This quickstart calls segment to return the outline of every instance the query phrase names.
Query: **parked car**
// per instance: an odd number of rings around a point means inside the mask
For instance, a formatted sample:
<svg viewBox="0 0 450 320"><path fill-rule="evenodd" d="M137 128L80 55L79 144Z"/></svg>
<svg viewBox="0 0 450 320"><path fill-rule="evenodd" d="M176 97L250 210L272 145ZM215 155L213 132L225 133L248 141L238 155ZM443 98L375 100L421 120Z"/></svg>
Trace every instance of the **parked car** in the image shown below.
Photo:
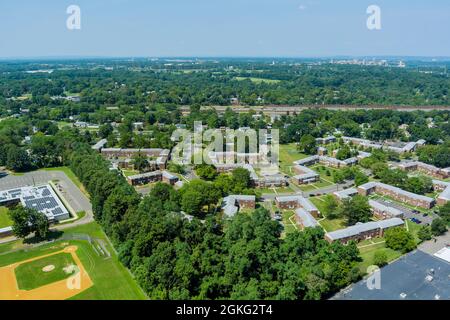
<svg viewBox="0 0 450 320"><path fill-rule="evenodd" d="M422 221L416 218L411 218L410 220L415 223L417 224L421 224L422 222Z"/></svg>

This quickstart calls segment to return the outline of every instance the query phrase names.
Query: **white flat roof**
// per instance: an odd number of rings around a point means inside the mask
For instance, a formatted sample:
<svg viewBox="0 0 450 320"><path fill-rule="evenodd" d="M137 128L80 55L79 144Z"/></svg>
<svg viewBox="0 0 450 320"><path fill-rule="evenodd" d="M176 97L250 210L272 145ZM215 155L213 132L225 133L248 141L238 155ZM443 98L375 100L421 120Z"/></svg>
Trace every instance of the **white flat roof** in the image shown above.
<svg viewBox="0 0 450 320"><path fill-rule="evenodd" d="M446 247L443 248L434 254L434 256L435 256L450 263L450 248Z"/></svg>

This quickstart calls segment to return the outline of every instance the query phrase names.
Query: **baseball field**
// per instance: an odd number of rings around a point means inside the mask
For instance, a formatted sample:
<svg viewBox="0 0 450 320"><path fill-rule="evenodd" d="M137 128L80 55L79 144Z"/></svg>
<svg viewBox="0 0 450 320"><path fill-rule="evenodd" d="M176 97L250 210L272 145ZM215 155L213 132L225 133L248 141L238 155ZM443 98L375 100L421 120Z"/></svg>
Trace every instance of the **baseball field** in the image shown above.
<svg viewBox="0 0 450 320"><path fill-rule="evenodd" d="M139 300L147 298L130 273L118 260L117 255L99 226L95 222L90 224L68 229L54 241L32 245L17 241L13 243L0 244L0 300L63 300L67 299L82 300Z"/></svg>

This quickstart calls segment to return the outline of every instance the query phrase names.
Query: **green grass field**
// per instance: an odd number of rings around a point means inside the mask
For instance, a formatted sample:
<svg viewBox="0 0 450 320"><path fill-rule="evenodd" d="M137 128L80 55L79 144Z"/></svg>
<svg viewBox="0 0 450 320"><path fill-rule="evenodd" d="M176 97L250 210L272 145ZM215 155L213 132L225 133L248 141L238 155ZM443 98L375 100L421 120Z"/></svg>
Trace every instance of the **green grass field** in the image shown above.
<svg viewBox="0 0 450 320"><path fill-rule="evenodd" d="M263 194L277 194L290 193L294 192L294 190L288 186L288 187L267 188L261 188L255 189L256 193L260 195Z"/></svg>
<svg viewBox="0 0 450 320"><path fill-rule="evenodd" d="M360 255L363 260L359 263L359 267L362 273L366 273L368 267L374 264L374 256L376 252L383 252L386 254L388 262L390 262L400 257L401 253L386 247L385 242L381 243L377 243L377 244L364 247L361 247L361 243L359 246Z"/></svg>
<svg viewBox="0 0 450 320"><path fill-rule="evenodd" d="M48 284L56 282L67 278L74 274L74 271L70 272L69 270L65 271L64 268L76 264L70 253L61 253L19 265L15 270L16 277L19 289L24 290L30 290L38 288ZM55 269L49 272L44 272L43 268L50 265L53 265Z"/></svg>
<svg viewBox="0 0 450 320"><path fill-rule="evenodd" d="M262 83L275 84L281 82L281 80L271 79L260 78L252 77L235 77L234 79L238 81L250 80L251 81L254 83L258 84Z"/></svg>
<svg viewBox="0 0 450 320"><path fill-rule="evenodd" d="M319 222L321 226L325 229L325 231L329 232L341 229L346 228L345 219L328 219L325 215L325 219L324 219ZM324 203L322 200L323 197L312 197L308 199L319 209L323 216L324 208Z"/></svg>
<svg viewBox="0 0 450 320"><path fill-rule="evenodd" d="M7 207L2 207L4 206L0 207L0 228L3 228L8 227L12 225L12 222L8 214L9 210Z"/></svg>
<svg viewBox="0 0 450 320"><path fill-rule="evenodd" d="M321 165L322 164L317 164L313 166L310 167L319 174L321 178L322 179L329 182L329 184L334 184L332 176L333 173L340 170L340 169L333 168Z"/></svg>
<svg viewBox="0 0 450 320"><path fill-rule="evenodd" d="M301 153L297 151L297 147L295 143L290 143L292 144L288 144L280 145L279 155L280 169L281 171L290 176L294 176L295 174L296 173L291 170L294 161L306 158L308 155Z"/></svg>
<svg viewBox="0 0 450 320"><path fill-rule="evenodd" d="M78 247L77 254L86 270L94 283L92 287L72 298L75 300L142 300L147 298L142 290L135 281L130 273L118 260L116 253L109 243L105 235L96 222L64 230L64 235L83 234L97 238L104 242L105 247L112 256L108 257L98 254L98 249L95 249L88 241L82 240L61 240L34 248L24 247L21 241L12 242L0 245L0 266L4 266L32 258L59 251L69 245L74 245ZM15 252L6 253L11 250Z"/></svg>
<svg viewBox="0 0 450 320"><path fill-rule="evenodd" d="M290 218L294 216L295 215L294 211L289 211L291 210L287 211L283 211L282 214L284 229L284 233L287 234L293 232L295 232L299 230L290 220ZM293 218L292 220L295 222L295 221Z"/></svg>
<svg viewBox="0 0 450 320"><path fill-rule="evenodd" d="M133 170L128 170L122 169L124 170L121 170L124 176L127 177L139 174L139 171Z"/></svg>

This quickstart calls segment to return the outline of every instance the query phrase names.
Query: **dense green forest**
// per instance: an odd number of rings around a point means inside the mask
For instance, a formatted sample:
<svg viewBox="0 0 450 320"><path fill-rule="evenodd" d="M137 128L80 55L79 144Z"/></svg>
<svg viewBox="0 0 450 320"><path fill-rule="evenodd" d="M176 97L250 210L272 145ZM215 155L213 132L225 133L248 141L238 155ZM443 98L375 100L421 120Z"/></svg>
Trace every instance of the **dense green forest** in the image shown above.
<svg viewBox="0 0 450 320"><path fill-rule="evenodd" d="M420 67L402 68L391 67L337 65L322 61L278 61L273 65L272 61L258 60L253 61L239 60L230 60L154 61L141 59L136 61L104 60L83 61L24 62L0 62L0 112L5 113L9 110L17 112L22 108L62 107L62 116L91 112L103 107L121 107L128 106L145 107L152 104L163 104L175 106L196 104L203 105L231 105L231 98L238 98L241 104L312 105L332 104L353 105L449 105L449 95L450 81L444 64L434 72L420 72ZM81 104L51 98L72 93L81 94Z"/></svg>
<svg viewBox="0 0 450 320"><path fill-rule="evenodd" d="M278 222L272 220L266 209L258 209L247 215L238 215L229 222L210 215L204 222L196 219L189 221L180 214L180 194L167 184L157 184L143 201L118 173L110 172L102 157L80 144L70 156L70 166L82 181L92 196L95 217L110 237L118 250L121 261L132 270L140 284L152 299L321 299L360 278L360 272L356 265L360 261L358 249L354 243L347 246L337 243L330 244L323 239L324 233L320 228L308 229L303 232L290 234L284 239L280 238L282 228Z"/></svg>
<svg viewBox="0 0 450 320"><path fill-rule="evenodd" d="M46 167L70 166L90 194L95 218L112 240L122 263L130 269L151 299L318 299L325 298L360 278L358 250L354 242L347 246L325 242L322 228L310 228L281 237L282 227L262 208L224 221L217 213L219 199L232 193L251 194L248 172L236 170L230 175L220 175L210 166L199 166L193 169L205 180L195 180L178 190L166 184L157 184L146 197L142 198L117 171L109 171L109 164L90 146L102 138L107 139L107 147L134 148L171 148L175 142L170 139L173 131L180 125L192 130L195 121L201 121L210 128L228 127L235 129L242 127L279 129L281 143L298 143L305 153L315 149L315 138L333 134L365 138L378 141L426 141L426 145L416 150L419 160L444 168L450 167L450 110L405 112L386 110L337 111L311 108L273 121L254 111L240 114L229 108L221 115L215 110L201 110L202 105L229 105L232 98L238 98L242 104L344 104L449 105L448 94L450 82L446 72L424 73L418 68L401 68L362 66L340 66L321 61L256 61L234 60L153 61L141 59L135 61L99 60L32 62L0 62L0 165L18 173ZM372 169L379 180L425 195L432 188L429 179L409 178L405 173L389 169L386 161L399 161L399 155L379 150L363 161L362 167ZM356 170L347 170L348 177L332 177L338 180L351 178L364 184L366 176ZM95 130L74 127L76 120L99 125ZM182 116L180 106L190 105L190 115ZM143 127L136 129L135 122L141 123Z"/></svg>

